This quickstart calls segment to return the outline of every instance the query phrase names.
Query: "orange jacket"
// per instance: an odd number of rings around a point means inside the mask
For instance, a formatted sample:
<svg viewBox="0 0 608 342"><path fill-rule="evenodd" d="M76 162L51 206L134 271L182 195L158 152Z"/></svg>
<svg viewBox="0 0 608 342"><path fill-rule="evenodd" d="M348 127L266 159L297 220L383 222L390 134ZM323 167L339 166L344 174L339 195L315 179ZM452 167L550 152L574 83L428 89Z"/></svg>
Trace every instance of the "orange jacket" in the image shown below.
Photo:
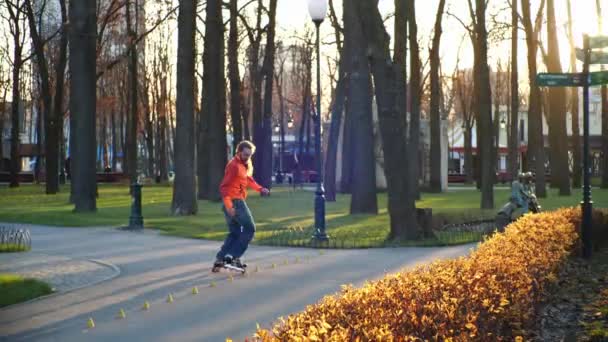
<svg viewBox="0 0 608 342"><path fill-rule="evenodd" d="M233 206L232 200L237 199L245 200L247 196L247 192L246 190L248 187L260 192L262 188L247 172L247 165L241 161L240 157L236 156L226 165L224 177L220 185L220 191L225 208L232 208Z"/></svg>

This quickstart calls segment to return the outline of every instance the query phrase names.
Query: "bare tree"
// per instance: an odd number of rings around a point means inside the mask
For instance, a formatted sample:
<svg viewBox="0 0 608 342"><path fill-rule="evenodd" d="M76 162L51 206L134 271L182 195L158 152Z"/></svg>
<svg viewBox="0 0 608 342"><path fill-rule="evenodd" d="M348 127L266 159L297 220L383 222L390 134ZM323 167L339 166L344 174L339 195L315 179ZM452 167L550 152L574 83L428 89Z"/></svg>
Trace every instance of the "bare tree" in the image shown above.
<svg viewBox="0 0 608 342"><path fill-rule="evenodd" d="M407 145L405 135L405 117L402 110L398 108L397 97L406 90L399 86L405 84L398 79L403 75L398 72L401 68L396 65L390 55L389 40L376 1L353 3L354 9L362 29L363 36L368 47L368 54L378 108L378 113L384 156L384 164L388 190L388 208L390 219L390 232L389 237L395 239L408 239L420 237L420 233L417 228L414 193L409 191L407 178L408 168L406 160L403 156L407 154ZM413 2L408 10L410 23L413 15L412 10ZM411 25L410 30L414 35L416 30L411 31Z"/></svg>
<svg viewBox="0 0 608 342"><path fill-rule="evenodd" d="M72 173L73 199L76 212L88 212L96 210L96 112L96 80L95 76L96 64L96 0L82 0L80 1L70 1L69 14L70 29L69 34L69 67L71 75L70 90L70 112L74 119L74 142L72 146Z"/></svg>
<svg viewBox="0 0 608 342"><path fill-rule="evenodd" d="M330 128L325 161L325 192L326 200L331 202L336 200L336 193L337 187L336 178L338 143L340 136L340 129L343 122L342 118L343 116L347 85L348 80L343 46L342 39L343 29L338 21L333 3L333 0L329 0L330 15L329 15L334 31L339 57L339 62L337 74L338 79L335 86L331 114Z"/></svg>
<svg viewBox="0 0 608 342"><path fill-rule="evenodd" d="M481 209L490 209L494 207L494 202L493 185L495 177L495 159L493 155L492 142L492 122L491 105L492 101L490 79L490 75L487 56L488 50L487 42L488 36L486 26L486 7L487 5L485 0L475 0L475 6L473 6L472 0L468 0L470 14L473 24L472 37L475 56L474 67L474 73L475 77L474 82L475 110L477 116L478 146L480 162L481 190L482 194L481 201Z"/></svg>
<svg viewBox="0 0 608 342"><path fill-rule="evenodd" d="M208 153L206 166L199 163L199 180L206 176L208 184L207 193L199 194L199 198L220 201L219 188L227 161L226 122L226 92L224 72L224 26L222 18L222 2L218 0L209 0L206 5L206 18L203 60L202 120L206 120L207 129L206 136L207 147L199 151L199 157L204 153ZM201 165L205 168L200 169Z"/></svg>
<svg viewBox="0 0 608 342"><path fill-rule="evenodd" d="M518 78L519 67L517 55L518 53L518 39L519 27L518 4L517 0L514 0L511 5L511 42L510 83L510 108L509 123L508 148L508 169L512 179L517 175L519 166L518 163L518 153L519 145L518 141L519 113L519 76Z"/></svg>
<svg viewBox="0 0 608 342"><path fill-rule="evenodd" d="M558 184L560 195L567 196L571 194L568 159L568 152L566 125L566 95L565 88L561 87L551 87L548 91L548 100L549 107L546 112L548 117L550 148L550 153L551 171L552 177L551 182ZM559 49L554 4L554 0L547 0L547 35L548 39L547 52L547 68L549 72L561 73L562 71L559 55Z"/></svg>
<svg viewBox="0 0 608 342"><path fill-rule="evenodd" d="M241 82L238 63L239 53L238 54L239 40L238 42L239 35L238 26L239 14L237 6L237 0L230 0L230 25L228 43L228 75L230 82L230 106L233 142L233 153L235 150L237 145L243 138L243 123L241 111Z"/></svg>
<svg viewBox="0 0 608 342"><path fill-rule="evenodd" d="M415 7L415 0L407 0L407 6L406 10L408 23L410 52L410 78L409 87L410 109L408 156L409 161L408 174L409 185L407 190L414 194L416 199L420 199L419 186L419 179L420 167L419 163L420 133L421 85L421 70L422 68L420 58Z"/></svg>
<svg viewBox="0 0 608 342"><path fill-rule="evenodd" d="M430 150L430 169L431 174L430 181L430 190L433 192L442 192L441 177L442 172L441 159L441 120L440 109L441 87L439 74L440 62L439 50L440 46L442 30L442 20L445 7L445 0L440 0L439 2L435 20L434 31L430 53L430 85L431 89L430 106L430 135L431 139Z"/></svg>
<svg viewBox="0 0 608 342"><path fill-rule="evenodd" d="M175 160L175 179L173 189L172 211L173 215L192 215L197 213L197 205L195 187L194 162L194 84L195 54L196 10L196 0L180 0L180 5L178 17L178 41L177 76L176 107L177 120L176 121L175 148L174 156Z"/></svg>
<svg viewBox="0 0 608 342"><path fill-rule="evenodd" d="M601 186L604 190L608 188L608 89L606 85L602 85L601 89L602 109L601 111L602 115L602 129L601 133L602 139L602 176ZM597 13L598 23L599 32L603 32L603 18L601 4L601 0L596 0L596 9Z"/></svg>
<svg viewBox="0 0 608 342"><path fill-rule="evenodd" d="M41 13L37 16L34 11L31 0L27 0L25 7L29 25L30 34L37 62L43 107L42 116L44 117L45 127L46 190L46 194L56 194L59 190L59 160L60 156L59 149L61 132L63 128L64 75L67 62L67 34L65 27L67 20L67 10L65 0L59 0L62 26L60 30L60 38L58 55L54 57L55 65L55 77L54 94L52 94L52 78L50 74L49 61L52 57L48 56L51 49L45 49L45 37L39 32ZM39 11L44 12L44 4Z"/></svg>
<svg viewBox="0 0 608 342"><path fill-rule="evenodd" d="M347 116L352 121L348 128L352 137L351 154L342 156L351 160L352 172L351 200L350 213L377 213L376 183L373 126L372 101L373 97L371 93L372 86L370 72L370 66L366 56L367 42L359 37L364 37L363 25L354 6L345 3L343 7L345 42L345 56L350 74L347 95L347 100L349 104L347 108ZM385 165L390 162L385 159Z"/></svg>
<svg viewBox="0 0 608 342"><path fill-rule="evenodd" d="M24 9L25 1L21 0L4 0L4 4L8 15L7 19L10 33L12 38L13 55L12 60L12 75L11 80L12 84L11 123L10 174L10 187L19 187L18 175L20 168L20 155L19 151L20 147L19 126L20 121L19 118L20 105L22 100L20 90L20 80L21 70L25 62L23 56L23 52L25 36L23 24L25 19L22 15Z"/></svg>
<svg viewBox="0 0 608 342"><path fill-rule="evenodd" d="M529 77L530 91L528 105L528 119L529 123L528 132L528 163L530 167L535 173L535 190L536 194L539 198L546 197L545 164L545 160L544 145L542 127L543 125L541 107L541 95L540 88L535 84L534 77ZM521 0L522 14L521 20L523 23L526 39L528 54L528 75L536 75L537 71L537 60L539 41L539 36L542 26L542 22L545 0L541 0L540 6L533 23L530 6L530 0Z"/></svg>

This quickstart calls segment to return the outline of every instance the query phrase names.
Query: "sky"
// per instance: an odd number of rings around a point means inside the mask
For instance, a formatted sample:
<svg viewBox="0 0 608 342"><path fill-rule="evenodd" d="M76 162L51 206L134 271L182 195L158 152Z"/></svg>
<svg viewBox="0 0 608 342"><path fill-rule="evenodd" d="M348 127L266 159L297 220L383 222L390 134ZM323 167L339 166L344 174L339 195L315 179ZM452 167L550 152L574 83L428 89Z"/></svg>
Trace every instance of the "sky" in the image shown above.
<svg viewBox="0 0 608 342"><path fill-rule="evenodd" d="M450 15L445 15L443 23L443 33L440 52L444 70L453 70L456 64L456 56L460 46L461 57L459 67L464 68L470 68L473 64L473 53L469 38L463 39L465 31L460 23ZM292 32L310 24L306 0L278 0L277 18L280 28L285 32ZM577 44L582 45L582 33L598 34L598 29L595 0L571 0L572 6L574 36ZM432 32L437 8L438 0L416 1L416 9L419 37L421 41L421 49L428 50L429 42ZM566 36L567 12L567 0L555 0L557 24L559 28L560 51L562 56L562 66L565 70L569 65L569 44ZM467 24L469 20L467 0L447 0L446 11L458 17ZM506 62L510 57L510 40L500 44L492 46L489 52L490 66L494 65L499 58ZM510 12L507 0L490 0L490 12L503 14L501 21L510 22ZM523 38L525 33L520 30L520 40L518 58L520 65L525 67L527 50ZM394 0L379 0L379 9L383 15L391 14L394 10ZM322 25L322 31L327 41L331 40L332 30L328 21ZM533 14L540 4L540 0L531 0ZM342 0L334 0L336 10L341 12L342 6ZM603 5L603 13L608 12L608 0L600 0ZM390 19L387 23L387 30L391 35L393 31L393 23ZM322 53L335 53L331 47L324 47ZM603 33L608 34L608 21L604 28ZM422 51L423 59L427 53Z"/></svg>
<svg viewBox="0 0 608 342"><path fill-rule="evenodd" d="M451 14L444 16L442 38L440 51L443 74L451 74L459 61L459 68L471 68L473 64L473 53L469 38L465 36L465 30L453 16L459 17L465 23L470 21L468 13L467 0L447 0L446 12ZM278 0L277 15L277 39L287 43L297 32L301 32L306 27L313 28L307 9L307 0ZM573 26L576 44L582 46L582 34L585 32L593 35L598 33L598 27L596 11L596 0L571 0L573 7ZM430 39L434 23L438 0L417 0L416 5L417 19L422 61L427 58ZM567 0L555 0L560 49L563 71L569 71L569 44L566 36L567 12L566 8ZM505 40L491 45L488 53L490 67L494 69L499 59L505 65L510 57L510 33L507 33ZM321 26L323 45L321 49L322 61L326 61L328 56L333 57L337 55L335 46L328 43L334 41L333 31L328 19ZM522 88L527 84L527 50L522 29L520 36L518 59ZM498 13L501 21L510 22L510 13L507 0L490 0L488 13ZM382 15L387 16L394 12L394 0L379 0L379 7ZM328 76L328 69L325 62L322 66L323 82L323 90L326 95L331 85ZM176 24L173 20L169 25L174 36L172 45L176 45L177 39ZM343 0L333 0L339 18L341 16ZM531 0L533 13L535 14L541 0ZM388 33L393 34L393 22L390 18L386 23ZM608 12L608 0L599 0L603 6L603 13ZM608 35L608 21L601 32ZM171 46L170 50L176 53L176 46ZM541 62L539 66L541 71L544 66ZM171 0L177 6L178 0ZM254 9L254 5L249 5L250 10ZM225 20L229 14L225 11ZM199 31L205 31L201 26ZM150 16L155 16L150 11ZM546 34L545 28L542 35Z"/></svg>

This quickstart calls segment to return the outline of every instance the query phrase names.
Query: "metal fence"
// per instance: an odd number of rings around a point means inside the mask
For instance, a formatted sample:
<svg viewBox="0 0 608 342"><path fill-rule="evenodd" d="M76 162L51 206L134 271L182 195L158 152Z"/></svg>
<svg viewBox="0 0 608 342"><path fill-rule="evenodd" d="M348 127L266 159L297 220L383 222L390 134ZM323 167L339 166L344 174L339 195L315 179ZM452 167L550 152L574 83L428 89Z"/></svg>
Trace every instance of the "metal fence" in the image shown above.
<svg viewBox="0 0 608 342"><path fill-rule="evenodd" d="M0 226L0 251L10 252L17 251L26 251L31 249L31 236L29 230L21 228L9 227Z"/></svg>

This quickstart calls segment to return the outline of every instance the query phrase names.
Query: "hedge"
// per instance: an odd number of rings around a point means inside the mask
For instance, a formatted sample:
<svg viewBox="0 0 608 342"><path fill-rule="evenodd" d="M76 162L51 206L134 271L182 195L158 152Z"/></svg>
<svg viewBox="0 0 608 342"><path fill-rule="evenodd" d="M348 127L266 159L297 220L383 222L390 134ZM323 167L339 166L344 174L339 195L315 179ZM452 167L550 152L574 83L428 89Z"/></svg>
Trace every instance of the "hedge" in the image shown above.
<svg viewBox="0 0 608 342"><path fill-rule="evenodd" d="M556 272L579 243L578 228L580 221L580 209L562 209L557 211L525 216L507 227L505 233L492 235L467 257L436 262L410 271L389 275L378 281L366 283L362 288L356 289L351 286L344 286L338 294L325 297L318 303L307 307L304 311L280 320L271 330L258 329L255 336L257 341L472 341L522 340L533 321L536 311L546 294L547 286L557 279Z"/></svg>

